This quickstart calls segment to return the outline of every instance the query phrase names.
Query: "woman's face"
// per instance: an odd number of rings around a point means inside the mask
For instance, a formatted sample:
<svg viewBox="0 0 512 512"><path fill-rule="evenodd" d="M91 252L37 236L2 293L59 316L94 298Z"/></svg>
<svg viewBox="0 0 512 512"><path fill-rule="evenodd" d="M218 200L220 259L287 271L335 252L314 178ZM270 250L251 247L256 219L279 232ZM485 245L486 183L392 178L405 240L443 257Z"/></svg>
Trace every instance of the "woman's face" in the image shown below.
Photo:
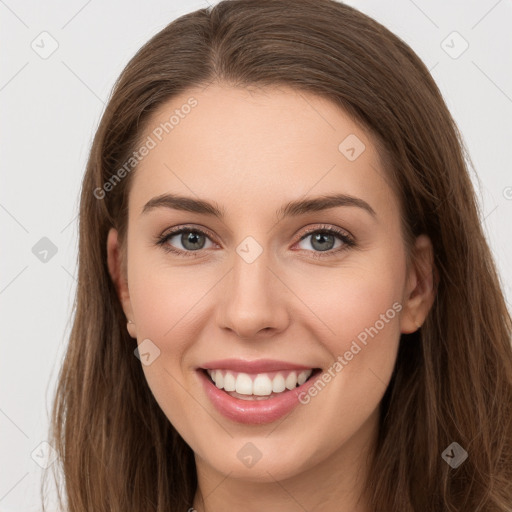
<svg viewBox="0 0 512 512"><path fill-rule="evenodd" d="M287 89L241 89L215 84L203 89L194 89L172 99L154 114L142 139L147 148L134 173L130 191L127 239L127 282L118 283L131 334L137 338L143 370L149 386L164 413L197 455L198 466L243 479L270 481L295 476L329 460L355 461L371 443L377 430L378 407L392 374L401 332L412 332L425 317L414 266L407 270L398 200L384 177L385 172L371 138L349 117L325 99ZM116 232L109 233L110 269L115 278L118 266ZM214 369L215 385L205 369Z"/></svg>

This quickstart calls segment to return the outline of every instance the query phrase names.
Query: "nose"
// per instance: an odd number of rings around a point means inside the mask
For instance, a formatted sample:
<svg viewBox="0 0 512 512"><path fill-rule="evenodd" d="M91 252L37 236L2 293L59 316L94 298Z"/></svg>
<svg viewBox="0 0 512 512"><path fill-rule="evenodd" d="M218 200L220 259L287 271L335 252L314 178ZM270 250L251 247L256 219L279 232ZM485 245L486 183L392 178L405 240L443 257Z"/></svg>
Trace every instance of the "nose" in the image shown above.
<svg viewBox="0 0 512 512"><path fill-rule="evenodd" d="M287 303L289 292L281 280L277 276L276 269L270 269L265 250L252 264L247 262L237 254L234 255L234 262L232 270L228 273L220 290L216 314L218 327L234 332L240 339L253 340L272 336L286 329L289 323L289 316L287 308Z"/></svg>

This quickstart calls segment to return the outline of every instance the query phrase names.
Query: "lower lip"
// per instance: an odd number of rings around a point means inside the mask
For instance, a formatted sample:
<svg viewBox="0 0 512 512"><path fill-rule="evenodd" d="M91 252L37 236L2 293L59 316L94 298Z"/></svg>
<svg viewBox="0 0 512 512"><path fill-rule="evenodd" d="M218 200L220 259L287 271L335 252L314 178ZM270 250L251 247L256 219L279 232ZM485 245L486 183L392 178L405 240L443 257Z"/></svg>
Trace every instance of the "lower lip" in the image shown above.
<svg viewBox="0 0 512 512"><path fill-rule="evenodd" d="M266 424L277 420L292 411L296 406L300 404L299 396L307 391L321 375L320 371L306 382L292 390L288 390L268 399L260 400L246 400L234 398L224 391L216 387L203 370L197 370L205 391L210 400L219 412L229 419L239 423L250 424Z"/></svg>

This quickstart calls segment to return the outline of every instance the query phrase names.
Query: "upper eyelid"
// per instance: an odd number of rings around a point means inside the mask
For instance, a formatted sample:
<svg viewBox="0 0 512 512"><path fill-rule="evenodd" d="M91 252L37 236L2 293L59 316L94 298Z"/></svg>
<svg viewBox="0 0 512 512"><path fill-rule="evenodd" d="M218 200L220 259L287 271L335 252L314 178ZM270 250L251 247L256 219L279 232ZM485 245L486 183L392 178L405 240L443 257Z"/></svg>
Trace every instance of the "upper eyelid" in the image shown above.
<svg viewBox="0 0 512 512"><path fill-rule="evenodd" d="M344 235L348 238L353 239L355 238L345 229L334 226L324 225L310 228L306 228L301 237L307 236L313 233L318 232L326 231L332 234Z"/></svg>
<svg viewBox="0 0 512 512"><path fill-rule="evenodd" d="M199 232L208 236L213 243L216 237L212 233L211 231L206 228L202 227L197 227L193 225L182 225L184 226L179 226L163 232L163 234L158 238L166 238L174 236L179 234L184 231Z"/></svg>

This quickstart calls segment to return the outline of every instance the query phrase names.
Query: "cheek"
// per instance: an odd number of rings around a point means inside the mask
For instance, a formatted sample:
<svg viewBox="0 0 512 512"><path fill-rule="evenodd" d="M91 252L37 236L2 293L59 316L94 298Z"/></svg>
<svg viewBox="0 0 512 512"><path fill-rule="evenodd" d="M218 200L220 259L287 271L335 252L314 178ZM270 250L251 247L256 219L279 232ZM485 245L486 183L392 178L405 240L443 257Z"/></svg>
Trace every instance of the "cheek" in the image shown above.
<svg viewBox="0 0 512 512"><path fill-rule="evenodd" d="M136 322L139 352L143 352L140 344L151 342L149 351L157 354L150 364L141 364L148 385L155 399L166 416L176 429L188 438L188 434L194 431L192 419L202 413L199 405L193 400L186 383L189 376L185 374L186 369L182 364L192 341L199 338L202 324L198 316L199 306L208 289L204 280L198 279L191 286L190 273L182 272L180 268L163 268L160 263L149 264L150 257L144 258L135 254L131 258L128 278L131 302Z"/></svg>
<svg viewBox="0 0 512 512"><path fill-rule="evenodd" d="M328 349L333 359L351 349L353 341L357 341L362 347L369 347L372 339L380 340L372 349L376 353L396 344L400 334L399 321L402 304L405 279L405 254L393 248L371 252L349 260L337 269L330 268L305 275L294 283L294 292L304 300L312 314L308 315L309 320L305 320L304 326L317 326L314 334ZM324 336L319 336L319 332L325 332Z"/></svg>
<svg viewBox="0 0 512 512"><path fill-rule="evenodd" d="M151 391L162 409L173 424L180 425L186 417L178 412L191 407L190 395L183 387L190 377L189 350L200 337L209 316L205 310L206 297L219 278L209 270L200 270L198 266L176 266L172 268L158 255L153 251L146 252L135 246L128 256L128 279L131 305L136 320L137 344L152 342L148 345L157 355L151 364L143 364L142 368Z"/></svg>
<svg viewBox="0 0 512 512"><path fill-rule="evenodd" d="M174 342L184 338L178 334L195 327L198 323L197 313L200 309L201 302L215 281L215 277L197 267L174 266L166 265L163 256L155 251L143 251L135 247L129 259L128 278L131 304L137 321L137 335L167 343ZM174 345L174 349L180 348Z"/></svg>
<svg viewBox="0 0 512 512"><path fill-rule="evenodd" d="M308 304L326 328L322 327L323 336L319 335L320 329L315 330L316 339L323 344L332 358L324 369L322 380L311 394L304 397L304 403L317 403L312 407L321 407L318 413L328 417L324 420L333 424L345 424L346 430L339 436L358 429L361 424L377 407L389 382L394 366L400 339L400 316L402 308L402 295L405 278L405 254L397 250L385 250L359 259L357 263L334 272L330 271L323 280L316 276L314 287L313 278L303 282L303 287L300 291L307 299ZM322 428L319 436L328 434ZM323 398L316 399L317 394Z"/></svg>

